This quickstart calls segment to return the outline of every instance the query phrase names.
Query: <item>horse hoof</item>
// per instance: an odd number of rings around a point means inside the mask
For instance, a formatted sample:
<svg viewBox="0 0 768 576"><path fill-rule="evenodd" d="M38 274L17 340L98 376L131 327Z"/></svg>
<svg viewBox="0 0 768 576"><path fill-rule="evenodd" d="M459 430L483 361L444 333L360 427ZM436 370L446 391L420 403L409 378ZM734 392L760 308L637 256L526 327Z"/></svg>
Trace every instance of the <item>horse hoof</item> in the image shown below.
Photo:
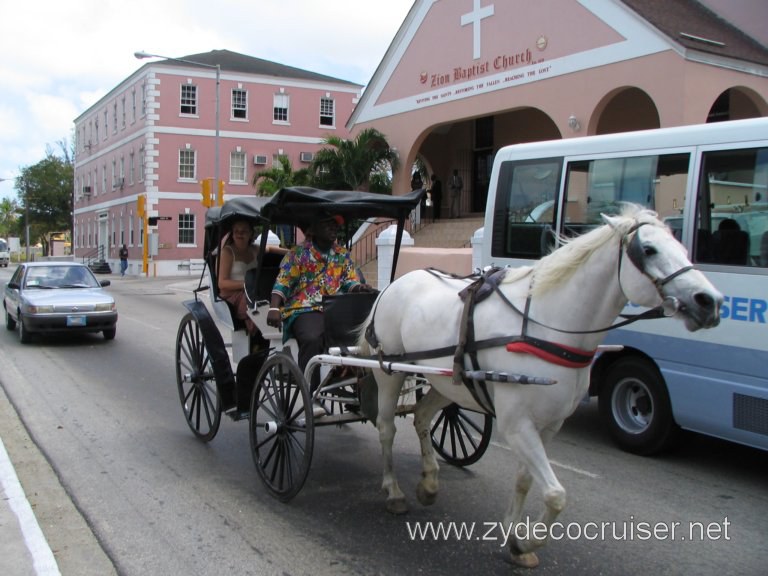
<svg viewBox="0 0 768 576"><path fill-rule="evenodd" d="M406 502L404 498L400 499L387 500L387 511L394 515L402 515L408 513L408 507Z"/></svg>
<svg viewBox="0 0 768 576"><path fill-rule="evenodd" d="M539 560L536 554L532 552L517 554L510 554L512 562L518 566L531 569L536 568L539 564Z"/></svg>
<svg viewBox="0 0 768 576"><path fill-rule="evenodd" d="M429 506L434 504L437 498L437 492L431 492L427 491L423 485L419 484L417 487L417 498L420 504L424 506Z"/></svg>

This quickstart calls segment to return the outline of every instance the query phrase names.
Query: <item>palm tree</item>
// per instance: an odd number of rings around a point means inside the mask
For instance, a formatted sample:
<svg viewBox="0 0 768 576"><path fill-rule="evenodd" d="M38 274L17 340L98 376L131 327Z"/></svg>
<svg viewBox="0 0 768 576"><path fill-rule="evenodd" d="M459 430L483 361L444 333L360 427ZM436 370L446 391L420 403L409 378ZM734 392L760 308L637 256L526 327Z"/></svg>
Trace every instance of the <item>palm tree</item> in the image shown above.
<svg viewBox="0 0 768 576"><path fill-rule="evenodd" d="M277 157L278 165L256 173L253 178L253 185L257 190L257 194L261 196L271 196L284 187L308 185L310 180L310 174L308 169L301 169L293 172L292 165L287 155L280 155Z"/></svg>
<svg viewBox="0 0 768 576"><path fill-rule="evenodd" d="M368 191L372 189L371 181L378 183L374 187L377 191L381 189L380 183L383 175L390 179L390 175L398 169L399 161L396 150L390 147L384 134L373 128L362 130L354 140L347 140L331 135L322 142L326 146L317 152L310 168L317 183L323 188L349 190Z"/></svg>

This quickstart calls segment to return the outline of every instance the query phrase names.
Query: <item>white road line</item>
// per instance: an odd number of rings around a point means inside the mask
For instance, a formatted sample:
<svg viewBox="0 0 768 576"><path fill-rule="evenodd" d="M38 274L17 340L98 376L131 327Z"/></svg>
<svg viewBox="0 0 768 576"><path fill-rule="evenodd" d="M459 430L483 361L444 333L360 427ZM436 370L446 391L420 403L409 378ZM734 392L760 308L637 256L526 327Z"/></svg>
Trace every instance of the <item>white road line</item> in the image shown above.
<svg viewBox="0 0 768 576"><path fill-rule="evenodd" d="M119 317L119 320L124 321L130 321L151 329L156 331L160 331L165 328L159 326L147 323L122 313Z"/></svg>
<svg viewBox="0 0 768 576"><path fill-rule="evenodd" d="M16 474L1 438L0 440L0 482L11 509L17 517L26 546L32 558L35 572L38 576L60 576L60 572L54 556L44 536Z"/></svg>
<svg viewBox="0 0 768 576"><path fill-rule="evenodd" d="M553 460L550 460L550 464L557 467L573 472L577 474L583 475L593 479L599 479L601 475L594 473L590 472L576 467L565 464L563 464Z"/></svg>
<svg viewBox="0 0 768 576"><path fill-rule="evenodd" d="M595 479L599 479L601 475L566 464L561 463L550 459L550 464L555 467L570 471L577 474L583 475L590 478ZM491 445L510 451L510 448L506 444L494 441L492 441Z"/></svg>

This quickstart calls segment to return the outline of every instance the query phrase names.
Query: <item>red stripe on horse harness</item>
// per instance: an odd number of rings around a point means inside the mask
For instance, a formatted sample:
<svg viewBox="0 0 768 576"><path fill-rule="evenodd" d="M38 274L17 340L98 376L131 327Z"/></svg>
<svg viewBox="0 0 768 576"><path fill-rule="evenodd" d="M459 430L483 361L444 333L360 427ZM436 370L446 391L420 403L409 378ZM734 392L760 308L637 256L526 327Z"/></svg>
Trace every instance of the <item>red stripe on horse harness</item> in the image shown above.
<svg viewBox="0 0 768 576"><path fill-rule="evenodd" d="M590 365L597 350L591 351L587 351L563 345L539 340L527 337L525 341L518 341L509 343L505 346L507 351L515 353L524 353L531 354L548 362L570 368L582 368Z"/></svg>

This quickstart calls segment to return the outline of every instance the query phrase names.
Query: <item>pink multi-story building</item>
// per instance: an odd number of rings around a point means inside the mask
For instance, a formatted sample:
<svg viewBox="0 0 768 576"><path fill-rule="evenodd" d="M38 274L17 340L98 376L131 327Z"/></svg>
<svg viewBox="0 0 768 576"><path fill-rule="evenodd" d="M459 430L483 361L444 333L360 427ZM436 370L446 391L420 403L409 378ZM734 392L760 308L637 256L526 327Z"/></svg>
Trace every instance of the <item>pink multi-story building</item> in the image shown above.
<svg viewBox="0 0 768 576"><path fill-rule="evenodd" d="M350 137L345 124L359 98L362 85L225 50L148 62L128 77L75 120L76 150L73 246L76 258L90 257L117 266L119 247L124 243L130 251L128 275L142 274L145 242L156 249L147 271L151 275L189 273L178 264L201 258L205 209L201 202L202 180L216 177L215 159L218 151L218 174L226 196L256 194L252 182L255 174L272 166L280 155L287 155L295 170L308 166L326 136ZM143 218L138 216L138 197L145 196L150 225L145 231Z"/></svg>

